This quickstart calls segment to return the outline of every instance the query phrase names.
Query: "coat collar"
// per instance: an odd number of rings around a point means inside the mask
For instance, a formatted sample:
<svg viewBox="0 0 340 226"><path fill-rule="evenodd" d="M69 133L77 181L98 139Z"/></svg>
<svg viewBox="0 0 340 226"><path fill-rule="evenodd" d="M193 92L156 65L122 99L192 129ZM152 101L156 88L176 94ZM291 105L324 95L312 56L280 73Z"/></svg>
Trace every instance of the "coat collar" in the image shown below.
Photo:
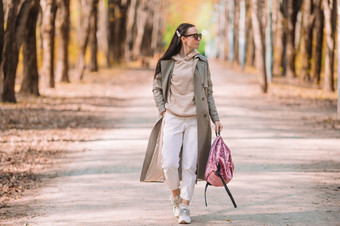
<svg viewBox="0 0 340 226"><path fill-rule="evenodd" d="M175 60L171 59L169 60L162 60L161 62L161 66L165 65L164 66L163 68L167 68L170 64L170 63ZM198 54L194 56L194 58L198 58L202 61L203 61L207 62L207 58L204 56L200 54Z"/></svg>

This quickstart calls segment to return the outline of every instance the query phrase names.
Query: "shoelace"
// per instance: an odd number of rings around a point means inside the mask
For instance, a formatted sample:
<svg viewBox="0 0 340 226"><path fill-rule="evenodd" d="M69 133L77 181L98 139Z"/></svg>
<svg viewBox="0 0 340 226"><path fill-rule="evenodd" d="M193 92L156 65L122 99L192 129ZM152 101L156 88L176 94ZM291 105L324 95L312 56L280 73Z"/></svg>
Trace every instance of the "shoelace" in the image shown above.
<svg viewBox="0 0 340 226"><path fill-rule="evenodd" d="M180 212L182 216L183 215L190 215L190 211L189 210L185 208L181 208Z"/></svg>

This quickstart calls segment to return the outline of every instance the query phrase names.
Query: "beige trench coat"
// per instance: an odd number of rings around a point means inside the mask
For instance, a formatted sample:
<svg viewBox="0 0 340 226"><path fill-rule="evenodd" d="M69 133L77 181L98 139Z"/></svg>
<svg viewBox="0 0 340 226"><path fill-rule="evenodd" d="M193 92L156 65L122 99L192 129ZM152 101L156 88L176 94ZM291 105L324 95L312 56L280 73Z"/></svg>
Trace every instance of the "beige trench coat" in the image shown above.
<svg viewBox="0 0 340 226"><path fill-rule="evenodd" d="M213 94L212 84L207 58L199 54L194 57L198 59L194 73L194 99L196 106L196 112L198 131L198 151L197 178L204 180L204 174L211 144L211 134L210 119L214 122L219 120L218 114L215 105ZM153 91L155 102L160 114L158 119L152 130L149 140L141 173L140 181L147 182L161 182L165 180L161 164L162 132L163 122L161 114L165 109L165 103L166 101L171 77L174 66L174 60L165 60L161 62L161 72L155 76L153 84Z"/></svg>

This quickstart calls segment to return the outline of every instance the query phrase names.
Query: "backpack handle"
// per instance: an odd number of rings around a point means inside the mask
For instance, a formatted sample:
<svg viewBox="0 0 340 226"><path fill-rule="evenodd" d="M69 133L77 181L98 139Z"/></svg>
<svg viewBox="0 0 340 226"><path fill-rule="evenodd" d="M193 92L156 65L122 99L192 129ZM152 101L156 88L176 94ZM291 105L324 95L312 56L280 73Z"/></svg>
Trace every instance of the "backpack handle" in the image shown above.
<svg viewBox="0 0 340 226"><path fill-rule="evenodd" d="M220 136L220 129L218 132L215 131L216 138L218 136Z"/></svg>

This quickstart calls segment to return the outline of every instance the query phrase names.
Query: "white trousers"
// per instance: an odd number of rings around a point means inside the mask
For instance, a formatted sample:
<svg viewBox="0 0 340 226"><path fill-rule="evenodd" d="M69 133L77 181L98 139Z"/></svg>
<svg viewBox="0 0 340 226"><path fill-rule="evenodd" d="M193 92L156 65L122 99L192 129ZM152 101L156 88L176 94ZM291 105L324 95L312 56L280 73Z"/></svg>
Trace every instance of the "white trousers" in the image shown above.
<svg viewBox="0 0 340 226"><path fill-rule="evenodd" d="M180 194L181 198L190 201L192 197L196 180L196 173L198 153L197 126L197 121L196 116L190 117L178 117L166 111L164 118L163 136L162 159L162 166L168 187L172 190L180 189ZM181 146L183 147L182 154L182 183L180 187L180 182L178 170L179 166Z"/></svg>

